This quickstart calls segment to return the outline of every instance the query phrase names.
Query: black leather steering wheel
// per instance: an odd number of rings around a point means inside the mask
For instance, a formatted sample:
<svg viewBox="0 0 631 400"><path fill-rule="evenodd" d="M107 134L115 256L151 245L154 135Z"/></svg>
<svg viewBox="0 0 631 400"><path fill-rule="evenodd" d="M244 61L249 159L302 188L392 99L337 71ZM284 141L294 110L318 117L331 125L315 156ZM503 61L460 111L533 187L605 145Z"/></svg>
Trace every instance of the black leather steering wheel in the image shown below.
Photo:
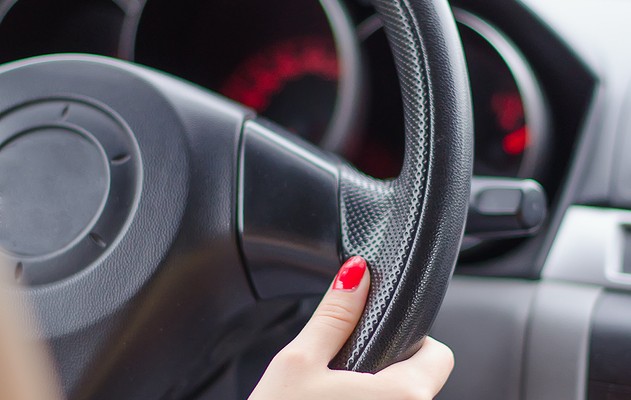
<svg viewBox="0 0 631 400"><path fill-rule="evenodd" d="M146 68L102 57L71 55L39 57L9 64L0 69L0 244L13 264L17 277L28 286L15 297L32 302L41 324L40 335L50 341L67 394L75 399L149 398L185 398L215 374L250 341L277 319L270 302L281 296L323 292L343 258L356 254L366 257L372 274L372 288L363 318L346 346L332 363L332 367L374 372L413 353L428 332L446 290L458 252L466 217L472 162L472 122L468 80L459 37L446 0L374 0L394 53L404 101L406 153L400 177L383 182L364 175L337 158L301 141L235 103L174 78Z"/></svg>

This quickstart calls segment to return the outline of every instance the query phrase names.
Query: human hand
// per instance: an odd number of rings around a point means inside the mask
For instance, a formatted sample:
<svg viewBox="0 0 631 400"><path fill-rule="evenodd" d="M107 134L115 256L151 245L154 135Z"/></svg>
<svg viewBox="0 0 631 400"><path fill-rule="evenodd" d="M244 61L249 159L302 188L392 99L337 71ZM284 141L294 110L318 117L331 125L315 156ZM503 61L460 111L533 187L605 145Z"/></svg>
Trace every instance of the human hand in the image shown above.
<svg viewBox="0 0 631 400"><path fill-rule="evenodd" d="M360 318L366 302L370 280L365 261L360 257L352 257L342 266L331 287L324 297L311 319L297 337L276 355L248 400L343 400L384 400L432 400L442 388L453 368L454 360L451 350L443 344L431 338L426 338L421 349L409 359L392 365L375 374L331 370L327 366L348 339Z"/></svg>
<svg viewBox="0 0 631 400"><path fill-rule="evenodd" d="M0 400L54 400L63 398L52 366L52 362L44 345L34 338L32 321L25 317L28 313L23 303L19 313L15 303L10 297L8 293L17 289L9 284L9 280L2 273L7 270L0 256Z"/></svg>

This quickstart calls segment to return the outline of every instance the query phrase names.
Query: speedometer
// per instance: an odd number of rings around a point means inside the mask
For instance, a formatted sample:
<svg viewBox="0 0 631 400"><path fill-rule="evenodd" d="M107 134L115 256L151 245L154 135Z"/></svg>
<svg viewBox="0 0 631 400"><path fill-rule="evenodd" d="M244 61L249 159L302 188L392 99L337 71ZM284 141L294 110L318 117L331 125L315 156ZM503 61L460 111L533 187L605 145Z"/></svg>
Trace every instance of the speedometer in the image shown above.
<svg viewBox="0 0 631 400"><path fill-rule="evenodd" d="M474 175L528 178L539 178L543 170L548 144L548 117L546 103L534 73L515 45L504 35L489 23L474 15L459 9L454 10L466 57L471 84L475 128L475 152ZM361 169L375 176L384 177L396 176L402 163L403 155L403 137L392 132L403 132L403 106L398 99L400 87L380 19L375 14L364 19L357 29L368 64L366 69L372 72L366 82L370 100L364 113L367 119L361 140L355 142L358 148L352 149L345 155Z"/></svg>
<svg viewBox="0 0 631 400"><path fill-rule="evenodd" d="M400 99L400 87L389 46L379 18L370 7L356 5L349 10L336 0L272 0L274 8L267 2L236 0L221 2L221 19L215 19L218 3L182 0L174 10L169 0L148 1L137 23L135 61L169 72L216 91L254 109L260 114L321 147L339 153L371 176L386 178L397 175L403 160L403 106ZM526 60L508 38L486 21L463 10L455 9L471 80L475 125L475 160L474 171L475 175L536 178L545 158L548 122L544 99L535 77Z"/></svg>
<svg viewBox="0 0 631 400"><path fill-rule="evenodd" d="M246 58L224 81L219 91L226 96L254 109L260 114L265 116L314 143L320 143L329 124L336 102L339 73L336 48L330 36L307 36L286 39L268 46Z"/></svg>
<svg viewBox="0 0 631 400"><path fill-rule="evenodd" d="M535 78L525 59L506 37L486 22L470 13L460 10L454 10L464 47L471 83L474 106L475 136L475 155L474 174L479 175L513 177L535 177L542 162L545 158L545 154L548 131L548 120L543 96Z"/></svg>
<svg viewBox="0 0 631 400"><path fill-rule="evenodd" d="M352 20L343 4L335 0L270 0L266 1L246 0L230 0L215 2L192 0L179 0L176 8L171 0L151 0L146 3L137 23L137 33L135 41L135 61L170 73L222 94L254 109L258 113L300 136L328 150L338 151L349 141L361 104L359 92L361 88L360 57Z"/></svg>

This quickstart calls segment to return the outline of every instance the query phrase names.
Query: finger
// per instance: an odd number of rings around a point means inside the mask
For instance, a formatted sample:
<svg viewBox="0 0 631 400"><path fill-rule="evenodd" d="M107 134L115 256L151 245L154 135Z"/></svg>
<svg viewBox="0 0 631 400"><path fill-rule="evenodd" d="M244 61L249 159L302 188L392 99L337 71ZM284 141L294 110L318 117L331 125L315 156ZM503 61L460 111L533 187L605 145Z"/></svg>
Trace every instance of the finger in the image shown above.
<svg viewBox="0 0 631 400"><path fill-rule="evenodd" d="M307 352L320 359L326 366L339 351L354 329L364 309L369 287L369 276L365 259L355 256L346 261L342 266L328 291L325 295L312 317L301 332L289 346L297 346L298 350Z"/></svg>
<svg viewBox="0 0 631 400"><path fill-rule="evenodd" d="M402 377L410 381L409 384L423 388L430 393L432 397L437 395L446 382L454 366L454 359L453 352L444 344L430 337L426 337L420 350L407 360L394 364L377 374Z"/></svg>

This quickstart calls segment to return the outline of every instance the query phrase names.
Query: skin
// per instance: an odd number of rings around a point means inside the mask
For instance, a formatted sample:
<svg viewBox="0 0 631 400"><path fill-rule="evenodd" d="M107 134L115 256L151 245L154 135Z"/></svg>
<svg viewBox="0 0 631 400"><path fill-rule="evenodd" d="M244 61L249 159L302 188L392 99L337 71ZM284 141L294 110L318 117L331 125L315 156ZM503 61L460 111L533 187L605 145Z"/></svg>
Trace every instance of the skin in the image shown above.
<svg viewBox="0 0 631 400"><path fill-rule="evenodd" d="M9 294L13 288L7 283L9 280L0 275L0 400L61 400L61 394L54 375L51 360L43 344L33 338L33 328L25 318L19 318L24 313L18 313L17 308L11 306L11 300ZM0 271L9 270L2 265L0 259Z"/></svg>
<svg viewBox="0 0 631 400"><path fill-rule="evenodd" d="M433 399L444 385L454 365L453 354L446 345L427 337L421 349L409 359L393 365L376 374L369 374L331 370L327 366L351 334L363 311L368 292L370 278L367 270L358 287L353 290L338 290L330 288L312 317L300 334L273 359L249 400L338 400L426 400ZM7 294L10 288L0 280L0 400L61 400L60 389L54 376L51 359L42 344L32 339L29 333L33 331L10 304Z"/></svg>

